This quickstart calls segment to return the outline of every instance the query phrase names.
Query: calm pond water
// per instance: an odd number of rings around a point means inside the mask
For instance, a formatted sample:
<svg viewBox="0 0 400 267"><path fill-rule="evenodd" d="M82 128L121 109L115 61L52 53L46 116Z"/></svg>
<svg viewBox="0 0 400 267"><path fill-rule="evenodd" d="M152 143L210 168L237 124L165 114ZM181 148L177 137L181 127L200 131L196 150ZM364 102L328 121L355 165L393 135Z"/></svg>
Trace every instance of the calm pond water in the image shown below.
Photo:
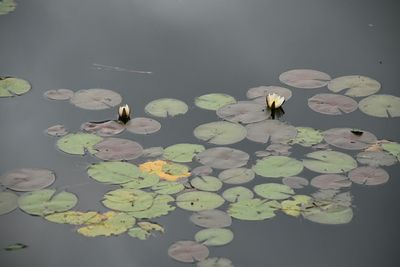
<svg viewBox="0 0 400 267"><path fill-rule="evenodd" d="M134 116L147 116L143 107L152 100L165 97L181 99L189 105L189 112L182 116L159 120L163 127L158 133L145 136L125 132L118 137L135 140L144 147L167 146L178 143L199 143L211 147L193 136L193 129L200 124L218 120L214 112L200 109L193 104L193 98L207 93L220 92L245 100L247 89L262 85L278 85L290 88L294 96L285 104L285 115L280 119L296 126L305 126L325 130L336 127L359 128L373 133L380 139L400 141L400 118L373 118L359 111L339 116L330 116L314 112L307 105L307 99L316 94L330 92L326 87L310 90L293 88L280 83L278 77L282 72L292 69L307 68L323 71L334 77L357 74L373 77L383 85L380 93L400 96L398 79L400 4L396 1L249 0L245 1L231 0L113 0L68 0L19 0L15 12L0 16L0 75L20 77L32 83L32 90L23 96L0 99L0 173L23 167L49 168L55 171L57 178L51 188L66 189L80 197L76 210L108 210L99 203L104 193L118 187L99 183L87 177L86 168L98 159L90 156L81 157L60 152L55 145L57 139L43 133L50 125L63 124L72 132L78 131L82 122L115 119L116 109L93 111L80 109L66 102L45 100L43 93L49 89L68 88L75 90L90 88L107 88L118 92L133 109ZM389 182L378 186L351 185L354 217L350 223L342 225L323 225L279 213L275 218L262 221L243 221L234 219L230 228L235 234L233 242L225 246L209 248L211 257L227 257L238 267L333 267L376 266L395 267L400 265L399 244L400 164L384 168L390 175ZM171 244L180 240L193 240L193 235L200 229L189 221L190 212L177 208L173 213L153 220L165 227L166 233L143 242L125 234L109 238L102 237L88 238L77 234L73 226L54 224L36 216L31 216L18 209L0 217L0 248L19 242L30 246L20 251L0 251L0 265L5 267L40 266L131 266L140 267L163 266L186 266L168 257L167 250ZM266 145L245 140L230 146L245 151L251 155L248 168L255 163L254 151L265 149ZM93 63L151 72L147 74L94 68ZM297 147L291 156L301 160L309 150ZM247 187L274 180L257 176ZM300 176L310 179L317 174L305 169ZM298 192L308 194L316 190L310 186ZM354 156L355 152L336 149Z"/></svg>

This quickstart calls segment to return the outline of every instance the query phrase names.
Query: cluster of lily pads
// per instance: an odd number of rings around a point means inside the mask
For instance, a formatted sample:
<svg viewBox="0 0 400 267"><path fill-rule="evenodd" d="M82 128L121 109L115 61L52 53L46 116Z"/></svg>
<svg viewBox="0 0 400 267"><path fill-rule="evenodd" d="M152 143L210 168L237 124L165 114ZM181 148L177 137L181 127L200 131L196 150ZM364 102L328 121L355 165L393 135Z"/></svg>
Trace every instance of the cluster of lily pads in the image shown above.
<svg viewBox="0 0 400 267"><path fill-rule="evenodd" d="M249 89L246 94L248 101L238 101L232 96L218 92L195 97L194 104L198 107L215 113L219 119L198 126L192 131L199 143L181 143L163 147L144 148L133 140L114 137L125 130L137 134L151 134L161 130L161 123L152 118L134 118L125 124L115 120L99 122L84 122L81 126L81 131L69 133L63 125L56 125L47 129L47 134L59 137L56 144L60 151L74 155L91 155L101 161L89 165L87 172L89 177L97 182L120 187L106 193L100 202L111 211L104 212L73 210L79 199L74 193L47 188L56 180L55 172L45 169L24 168L10 171L0 176L0 183L11 191L0 192L0 214L5 214L19 207L25 213L42 217L51 222L75 225L78 233L89 237L119 235L125 233L133 237L144 240L157 233L164 233L164 228L152 220L166 215L178 208L192 212L190 219L195 225L205 228L195 234L193 240L178 241L170 246L168 253L174 259L183 262L197 262L198 267L216 266L225 267L234 266L230 259L209 257L209 247L226 245L233 240L234 234L228 227L235 220L256 221L270 219L280 214L303 218L316 223L329 224L348 224L353 218L352 197L348 189L354 185L377 185L387 183L390 175L381 167L396 164L400 161L400 144L392 141L380 140L373 134L365 130L346 128L334 128L323 131L309 127L294 126L280 120L273 120L265 104L266 95L274 93L284 97L287 102L292 96L292 90L279 86L262 86ZM371 78L360 76L344 76L332 80L328 74L313 70L291 70L280 75L281 82L293 87L310 89L328 86L329 91L338 92L347 89L346 96L337 94L318 94L309 99L308 104L313 110L326 114L339 114L351 112L358 107L366 114L381 117L400 117L400 99L394 96L374 95L380 88L380 84ZM68 89L49 90L43 95L50 100L65 100L80 108L91 110L113 108L121 103L122 97L116 92L105 89L88 89L75 92ZM152 101L146 105L145 112L151 116L160 119L182 115L189 111L187 103L177 99L163 98ZM0 79L0 96L20 95L30 89L29 83L13 78ZM247 152L226 146L240 142L245 139L269 146L254 153L256 161L253 165ZM290 152L298 146L311 150L301 160L290 157ZM299 176L304 168L317 174L310 180ZM305 194L300 191L310 185L317 190L310 195ZM350 97L366 97L358 103ZM342 151L357 152L354 156ZM27 192L18 197L15 192Z"/></svg>

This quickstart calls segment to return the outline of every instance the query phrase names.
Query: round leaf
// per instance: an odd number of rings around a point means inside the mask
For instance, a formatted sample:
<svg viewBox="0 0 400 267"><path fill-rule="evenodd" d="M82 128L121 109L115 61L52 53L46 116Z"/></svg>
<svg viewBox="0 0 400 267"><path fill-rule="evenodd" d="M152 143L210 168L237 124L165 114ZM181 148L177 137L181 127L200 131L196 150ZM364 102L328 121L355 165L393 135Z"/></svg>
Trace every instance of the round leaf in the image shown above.
<svg viewBox="0 0 400 267"><path fill-rule="evenodd" d="M196 98L195 101L195 105L203 109L210 110L216 110L226 105L236 103L236 102L235 98L231 96L226 94L216 93L212 93L210 94L206 94Z"/></svg>
<svg viewBox="0 0 400 267"><path fill-rule="evenodd" d="M106 193L102 202L106 207L114 210L127 212L138 211L142 211L147 209L151 207L153 203L153 197L151 193L135 189L131 189L123 188L121 189L117 189Z"/></svg>
<svg viewBox="0 0 400 267"><path fill-rule="evenodd" d="M57 141L57 147L62 151L69 154L80 155L84 155L86 150L90 152L92 154L96 152L93 148L93 146L102 140L103 140L103 138L99 136L93 134L83 133L72 133L63 137Z"/></svg>
<svg viewBox="0 0 400 267"><path fill-rule="evenodd" d="M175 210L175 207L170 205L169 203L174 201L174 198L169 195L159 195L154 198L154 200L152 204L148 209L140 211L129 212L129 214L139 219L150 219L166 215L171 211Z"/></svg>
<svg viewBox="0 0 400 267"><path fill-rule="evenodd" d="M270 115L265 106L249 101L241 101L234 104L227 105L217 110L217 115L221 118L227 121L237 123L250 123L259 122L268 119Z"/></svg>
<svg viewBox="0 0 400 267"><path fill-rule="evenodd" d="M194 129L194 133L195 137L201 140L211 143L211 144L224 145L236 143L242 140L246 137L247 132L245 128L241 125L234 123L223 121L216 121L218 122L213 122L200 125Z"/></svg>
<svg viewBox="0 0 400 267"><path fill-rule="evenodd" d="M97 181L104 183L111 184L121 184L129 182L139 178L140 172L138 168L134 164L123 162L102 162L93 164L89 167L87 171L89 176Z"/></svg>
<svg viewBox="0 0 400 267"><path fill-rule="evenodd" d="M293 176L299 174L303 170L303 166L301 162L292 158L284 156L270 156L257 161L256 165L252 166L255 173L261 176L266 177L277 178L282 177Z"/></svg>
<svg viewBox="0 0 400 267"><path fill-rule="evenodd" d="M12 211L18 207L18 202L17 204L18 197L17 195L11 192L0 192L0 215L6 214Z"/></svg>
<svg viewBox="0 0 400 267"><path fill-rule="evenodd" d="M74 93L72 90L66 89L55 89L53 90L49 90L44 93L44 95L47 99L54 100L68 100L73 97Z"/></svg>
<svg viewBox="0 0 400 267"><path fill-rule="evenodd" d="M14 78L10 77L9 78L5 78L1 79L0 77L0 98L3 97L11 97L15 95L21 95L26 93L31 89L31 85L26 81L18 78Z"/></svg>
<svg viewBox="0 0 400 267"><path fill-rule="evenodd" d="M214 193L208 192L194 191L192 192L188 192L181 194L177 197L176 202L177 206L183 209L191 211L200 211L205 210L214 209L222 205L225 200L220 196Z"/></svg>
<svg viewBox="0 0 400 267"><path fill-rule="evenodd" d="M117 93L113 91L106 89L87 89L85 90L80 90L74 93L73 97L69 100L72 104L80 108L90 110L101 110L111 108L116 106L120 104L122 100L121 96Z"/></svg>
<svg viewBox="0 0 400 267"><path fill-rule="evenodd" d="M23 168L10 171L0 177L0 183L4 186L12 190L17 191L33 191L42 189L47 187L54 183L55 179L55 175L54 172L46 169L26 168Z"/></svg>
<svg viewBox="0 0 400 267"><path fill-rule="evenodd" d="M251 88L247 91L246 95L248 99L251 99L257 103L264 105L266 105L266 97L270 94L274 94L274 93L280 96L284 97L285 101L289 100L291 98L292 94L291 90L288 89L283 87L275 86L258 86L260 87Z"/></svg>
<svg viewBox="0 0 400 267"><path fill-rule="evenodd" d="M222 187L222 183L218 178L211 176L199 176L201 177L196 177L191 180L190 182L193 187L199 190L206 191L217 191L221 189Z"/></svg>
<svg viewBox="0 0 400 267"><path fill-rule="evenodd" d="M400 97L395 96L391 95L379 94L381 95L372 95L363 99L359 103L359 109L366 114L371 116L384 118L399 117L400 115Z"/></svg>
<svg viewBox="0 0 400 267"><path fill-rule="evenodd" d="M373 185L377 185L386 183L389 179L389 175L385 170L381 168L367 167L359 167L355 169L351 171L350 171L348 175L351 181L358 184Z"/></svg>
<svg viewBox="0 0 400 267"><path fill-rule="evenodd" d="M307 89L311 89L318 88L326 86L331 78L328 74L316 70L306 69L293 69L295 70L290 70L283 73L279 76L279 80L283 83L294 87Z"/></svg>
<svg viewBox="0 0 400 267"><path fill-rule="evenodd" d="M201 230L195 234L195 239L197 242L207 246L221 246L225 245L229 243L233 240L234 235L232 231L228 229L220 228L207 228L209 229L205 229Z"/></svg>
<svg viewBox="0 0 400 267"><path fill-rule="evenodd" d="M224 199L230 202L235 202L246 199L250 199L254 197L254 195L252 191L245 187L241 186L235 186L237 187L232 187L224 191L222 195Z"/></svg>
<svg viewBox="0 0 400 267"><path fill-rule="evenodd" d="M296 137L297 131L295 127L287 124L280 121L274 120L268 120L262 122L246 125L247 133L247 138L250 140L255 142L266 143L269 141L272 143L286 143Z"/></svg>
<svg viewBox="0 0 400 267"><path fill-rule="evenodd" d="M319 113L330 115L340 115L344 113L350 113L356 110L358 106L357 102L351 98L346 96L333 94L318 94L308 99L308 106L313 110Z"/></svg>
<svg viewBox="0 0 400 267"><path fill-rule="evenodd" d="M199 153L196 157L199 162L207 166L218 169L227 169L239 167L246 165L249 159L249 155L245 152L235 149L227 147L217 147L215 148L211 148Z"/></svg>
<svg viewBox="0 0 400 267"><path fill-rule="evenodd" d="M311 185L318 188L323 189L342 189L340 188L350 187L352 183L351 182L346 176L334 174L323 174L325 175L321 175L314 177L311 181Z"/></svg>
<svg viewBox="0 0 400 267"><path fill-rule="evenodd" d="M196 267L234 267L233 262L226 258L222 258L212 257L213 258L208 258L204 260L197 263Z"/></svg>
<svg viewBox="0 0 400 267"><path fill-rule="evenodd" d="M324 151L318 151L310 153L306 155L309 159L303 159L303 165L307 168L313 171L321 173L340 173L347 172L357 167L357 162L350 156L346 154L339 152L326 150Z"/></svg>
<svg viewBox="0 0 400 267"><path fill-rule="evenodd" d="M142 155L143 149L141 145L136 142L127 139L115 138L108 138L97 143L93 147L96 152L93 154L98 158L104 160L132 160L137 158Z"/></svg>
<svg viewBox="0 0 400 267"><path fill-rule="evenodd" d="M46 133L51 136L55 136L60 137L65 135L69 133L68 132L65 127L64 125L55 125L53 126L52 126L47 129L46 128Z"/></svg>
<svg viewBox="0 0 400 267"><path fill-rule="evenodd" d="M349 76L344 76L336 78L332 80L328 83L328 89L336 93L341 91L345 89L349 89L345 93L345 95L353 97L362 97L370 95L378 92L381 87L379 82L371 78L365 76L355 75L351 75Z"/></svg>
<svg viewBox="0 0 400 267"><path fill-rule="evenodd" d="M308 209L303 213L303 217L313 222L324 224L345 224L351 222L353 215L352 208L338 205L333 205L327 208L323 209L317 207Z"/></svg>
<svg viewBox="0 0 400 267"><path fill-rule="evenodd" d="M176 99L166 98L161 98L163 99L159 99L152 101L146 105L145 110L148 113L152 115L157 117L161 117L165 118L169 116L172 117L179 115L185 114L188 110L188 106L182 101Z"/></svg>
<svg viewBox="0 0 400 267"><path fill-rule="evenodd" d="M231 225L232 221L231 217L225 212L220 210L205 210L203 211L199 211L190 216L190 220L196 225L207 228L217 228L228 227Z"/></svg>
<svg viewBox="0 0 400 267"><path fill-rule="evenodd" d="M209 251L207 247L203 245L193 241L178 241L171 245L168 250L168 255L172 258L176 260L181 262L185 262L189 263L197 261L201 261L207 258L209 254Z"/></svg>
<svg viewBox="0 0 400 267"><path fill-rule="evenodd" d="M93 122L87 122L81 125L81 129L87 132L95 134L106 137L107 136L111 136L116 135L124 131L125 130L125 126L123 124L113 120L108 120L110 121L100 122L101 123Z"/></svg>
<svg viewBox="0 0 400 267"><path fill-rule="evenodd" d="M357 161L360 163L369 165L374 167L383 166L390 166L396 163L397 163L397 158L386 152L372 152L366 151L368 152L362 152L358 154L357 155Z"/></svg>
<svg viewBox="0 0 400 267"><path fill-rule="evenodd" d="M296 127L297 133L296 137L290 142L292 143L301 145L305 147L310 147L314 145L318 144L323 140L323 136L321 132L310 127Z"/></svg>
<svg viewBox="0 0 400 267"><path fill-rule="evenodd" d="M201 152L205 150L204 146L195 144L190 144L185 143L181 144L176 144L168 147L164 149L164 152L163 157L166 159L176 162L192 162L193 159L196 154Z"/></svg>
<svg viewBox="0 0 400 267"><path fill-rule="evenodd" d="M290 196L294 195L294 193L293 189L288 186L283 184L273 183L264 183L266 184L262 184L256 185L253 189L255 193L264 198L276 200L280 200L289 198Z"/></svg>
<svg viewBox="0 0 400 267"><path fill-rule="evenodd" d="M153 119L149 118L138 117L140 118L135 118L129 121L126 125L126 129L131 132L137 134L151 134L157 132L161 129L161 124L157 121Z"/></svg>
<svg viewBox="0 0 400 267"><path fill-rule="evenodd" d="M325 141L329 144L343 149L356 150L365 149L372 144L376 144L377 140L376 136L369 132L365 131L356 131L352 129L348 128L333 128L323 132Z"/></svg>
<svg viewBox="0 0 400 267"><path fill-rule="evenodd" d="M255 175L254 171L250 169L244 168L231 168L233 169L228 169L221 172L218 177L220 180L227 184L241 184L246 183L254 179Z"/></svg>
<svg viewBox="0 0 400 267"><path fill-rule="evenodd" d="M230 204L228 211L228 214L237 219L244 220L262 220L271 218L275 216L275 212L276 208L272 206L270 202L255 198L257 199L246 199Z"/></svg>
<svg viewBox="0 0 400 267"><path fill-rule="evenodd" d="M157 184L151 187L153 188L151 188L155 193L160 194L175 194L185 189L184 185L182 183L176 182L166 181L162 181Z"/></svg>
<svg viewBox="0 0 400 267"><path fill-rule="evenodd" d="M293 189L300 189L308 185L309 183L307 179L301 177L297 177L293 176L295 177L286 177L282 179L283 184L284 184L292 188Z"/></svg>

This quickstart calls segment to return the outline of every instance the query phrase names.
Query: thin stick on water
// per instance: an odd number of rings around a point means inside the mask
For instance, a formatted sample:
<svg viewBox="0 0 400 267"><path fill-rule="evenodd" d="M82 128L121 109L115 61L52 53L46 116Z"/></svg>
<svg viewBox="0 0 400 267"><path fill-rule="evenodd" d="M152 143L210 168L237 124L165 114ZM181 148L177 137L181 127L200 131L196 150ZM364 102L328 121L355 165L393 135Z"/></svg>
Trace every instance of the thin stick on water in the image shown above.
<svg viewBox="0 0 400 267"><path fill-rule="evenodd" d="M112 71L125 72L135 73L144 74L153 74L153 72L149 71L134 70L122 68L121 67L111 66L101 64L93 63L94 68L98 70Z"/></svg>

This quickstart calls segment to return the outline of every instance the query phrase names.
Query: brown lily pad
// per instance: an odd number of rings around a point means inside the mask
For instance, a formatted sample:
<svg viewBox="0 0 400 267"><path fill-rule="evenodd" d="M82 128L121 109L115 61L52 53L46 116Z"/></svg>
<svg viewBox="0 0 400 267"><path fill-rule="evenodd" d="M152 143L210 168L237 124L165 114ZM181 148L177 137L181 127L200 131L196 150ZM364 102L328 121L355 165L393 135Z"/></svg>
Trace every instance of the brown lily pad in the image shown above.
<svg viewBox="0 0 400 267"><path fill-rule="evenodd" d="M367 166L369 167L359 167L350 171L348 175L351 181L358 184L371 185L377 185L386 183L389 179L389 175L384 169L380 168L371 167Z"/></svg>
<svg viewBox="0 0 400 267"><path fill-rule="evenodd" d="M340 115L353 112L358 108L358 103L351 98L346 96L334 94L318 94L308 99L308 106L313 110L319 113L330 115Z"/></svg>
<svg viewBox="0 0 400 267"><path fill-rule="evenodd" d="M268 119L270 116L270 112L266 110L265 105L261 105L250 101L241 101L234 104L227 105L217 110L217 115L221 118L228 121L238 123L245 123L243 124L258 122Z"/></svg>
<svg viewBox="0 0 400 267"><path fill-rule="evenodd" d="M160 130L161 128L161 124L157 121L153 119L149 118L139 117L131 120L126 124L126 129L130 132L137 134L151 134L156 132Z"/></svg>
<svg viewBox="0 0 400 267"><path fill-rule="evenodd" d="M347 187L350 187L352 183L349 179L348 177L342 175L334 174L324 174L314 177L311 181L311 185L318 188L323 189L339 189Z"/></svg>
<svg viewBox="0 0 400 267"><path fill-rule="evenodd" d="M22 192L39 190L47 187L54 183L55 179L55 175L53 171L45 169L29 168L23 168L10 171L0 177L0 183L4 186L12 190L17 191L22 191Z"/></svg>
<svg viewBox="0 0 400 267"><path fill-rule="evenodd" d="M70 100L72 104L83 109L94 110L101 110L111 108L116 106L120 104L122 100L121 96L117 93L111 90L105 89L87 89L83 90L80 90L76 92Z"/></svg>
<svg viewBox="0 0 400 267"><path fill-rule="evenodd" d="M297 131L295 127L280 121L274 120L269 120L265 121L246 125L247 133L247 139L255 142L264 143L271 141L271 143L286 143L296 137Z"/></svg>
<svg viewBox="0 0 400 267"><path fill-rule="evenodd" d="M49 90L44 93L44 95L47 99L54 100L68 100L72 98L74 94L75 93L71 90L67 89L56 89L52 90Z"/></svg>
<svg viewBox="0 0 400 267"><path fill-rule="evenodd" d="M239 167L246 165L249 159L249 154L240 150L235 149L227 147L218 147L214 148L210 148L196 155L197 160L204 165L208 166L212 168L221 169L227 169Z"/></svg>
<svg viewBox="0 0 400 267"><path fill-rule="evenodd" d="M94 148L97 152L94 155L98 158L105 160L113 161L124 160L132 160L137 158L141 156L143 152L142 146L136 142L127 139L115 138L107 138L100 142L95 145Z"/></svg>
<svg viewBox="0 0 400 267"><path fill-rule="evenodd" d="M354 150L359 150L364 149L377 142L377 139L375 135L369 132L361 130L362 134L355 134L353 129L349 128L333 128L323 132L324 140L329 144L343 149Z"/></svg>
<svg viewBox="0 0 400 267"><path fill-rule="evenodd" d="M331 78L328 74L316 70L306 69L293 69L295 70L290 70L283 73L279 76L279 80L283 83L297 88L310 89L318 88L326 86Z"/></svg>
<svg viewBox="0 0 400 267"><path fill-rule="evenodd" d="M189 263L197 261L201 261L207 258L209 254L209 250L206 246L193 241L178 241L171 245L168 250L168 255L172 258L178 261L183 262Z"/></svg>
<svg viewBox="0 0 400 267"><path fill-rule="evenodd" d="M67 134L68 134L68 132L65 127L64 125L56 125L52 126L47 129L46 128L46 133L51 136L55 136L58 137L63 136Z"/></svg>
<svg viewBox="0 0 400 267"><path fill-rule="evenodd" d="M113 136L118 134L124 131L125 127L123 124L113 120L108 120L110 121L100 122L88 122L84 123L81 125L81 129L85 131L90 133L94 133L100 136L105 136L103 137L109 136Z"/></svg>

